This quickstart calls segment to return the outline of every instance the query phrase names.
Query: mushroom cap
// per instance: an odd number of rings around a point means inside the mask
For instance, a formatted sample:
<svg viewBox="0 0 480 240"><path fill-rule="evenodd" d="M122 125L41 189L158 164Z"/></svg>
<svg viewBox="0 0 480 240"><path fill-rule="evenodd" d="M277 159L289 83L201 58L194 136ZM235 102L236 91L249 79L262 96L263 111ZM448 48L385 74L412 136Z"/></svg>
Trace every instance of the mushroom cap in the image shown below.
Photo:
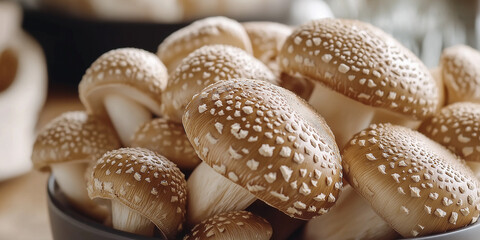
<svg viewBox="0 0 480 240"><path fill-rule="evenodd" d="M106 152L121 147L120 142L114 130L111 126L97 118L82 111L69 112L64 113L53 120L39 133L33 146L32 159L34 169L47 170L49 165L52 164L76 161L93 161L99 158Z"/></svg>
<svg viewBox="0 0 480 240"><path fill-rule="evenodd" d="M158 118L141 125L133 137L132 144L133 147L139 147L149 149L162 155L174 163L181 169L194 169L201 161L192 146L187 137L182 124L172 122L162 118Z"/></svg>
<svg viewBox="0 0 480 240"><path fill-rule="evenodd" d="M451 150L465 160L470 161L480 162L480 103L460 102L452 104L441 109L441 111L424 121L421 125L419 129L423 134Z"/></svg>
<svg viewBox="0 0 480 240"><path fill-rule="evenodd" d="M193 228L183 239L184 240L202 239L223 240L250 239L251 240L267 240L271 239L273 231L271 225L263 218L246 211L234 211L232 212L224 212L207 219L196 225Z"/></svg>
<svg viewBox="0 0 480 240"><path fill-rule="evenodd" d="M185 218L186 196L186 181L184 175L174 164L164 157L154 152L147 149L137 148L120 148L106 153L97 161L88 177L87 190L90 198L115 199L139 214L149 219L168 237L173 239L177 231L181 230Z"/></svg>
<svg viewBox="0 0 480 240"><path fill-rule="evenodd" d="M89 113L101 116L108 116L102 101L105 95L111 93L116 93L126 97L130 97L141 102L155 114L160 115L161 94L167 85L168 75L165 67L155 54L139 49L131 48L123 48L112 50L99 57L87 70L79 85L79 96L81 101Z"/></svg>
<svg viewBox="0 0 480 240"><path fill-rule="evenodd" d="M167 86L162 97L162 111L165 117L173 121L180 122L185 108L188 103L195 94L199 93L202 89L211 84L218 81L239 78L252 78L277 83L276 77L263 63L241 49L232 46L224 45L207 45L196 50L186 57L171 76Z"/></svg>
<svg viewBox="0 0 480 240"><path fill-rule="evenodd" d="M321 19L311 21L298 27L286 40L280 52L278 59L280 67L284 72L293 76L300 76L320 83L352 99L371 106L379 107L396 112L415 119L423 119L433 114L439 107L440 87L431 75L427 67L411 52L390 36L379 29L369 24L354 20L336 19Z"/></svg>
<svg viewBox="0 0 480 240"><path fill-rule="evenodd" d="M343 151L343 162L346 178L356 191L371 203L373 209L399 233L404 237L413 237L442 232L463 227L476 221L480 213L480 184L470 169L459 158L442 146L418 132L405 127L387 124L372 125L354 136Z"/></svg>
<svg viewBox="0 0 480 240"><path fill-rule="evenodd" d="M442 71L443 80L448 93L448 102L450 103L462 101L471 101L480 103L480 52L468 46L462 45L457 45L445 49L442 53L440 64Z"/></svg>
<svg viewBox="0 0 480 240"><path fill-rule="evenodd" d="M194 97L187 107L183 118L183 122L187 135L201 159L219 173L236 184L245 188L264 202L295 218L308 219L326 213L335 202L342 186L342 171L340 154L333 135L326 123L304 100L287 90L264 81L243 79L235 79L212 84Z"/></svg>
<svg viewBox="0 0 480 240"><path fill-rule="evenodd" d="M218 17L210 17L198 20L187 26L173 33L169 36L159 45L157 53L158 57L165 63L169 72L173 71L180 62L189 54L195 50L205 45L214 44L225 44L237 47L243 49L248 53L252 53L252 48L250 40L243 26L235 20L224 17L216 16Z"/></svg>

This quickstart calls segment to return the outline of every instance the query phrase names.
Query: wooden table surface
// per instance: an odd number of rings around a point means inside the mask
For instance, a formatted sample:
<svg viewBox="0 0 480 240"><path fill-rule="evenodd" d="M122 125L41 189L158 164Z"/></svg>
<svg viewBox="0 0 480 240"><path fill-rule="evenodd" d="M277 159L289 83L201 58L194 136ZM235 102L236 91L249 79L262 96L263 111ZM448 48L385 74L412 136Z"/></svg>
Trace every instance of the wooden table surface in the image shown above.
<svg viewBox="0 0 480 240"><path fill-rule="evenodd" d="M21 176L6 181L0 182L0 240L48 240L52 239L48 220L47 205L46 182L48 177L48 173L41 173L33 170ZM49 96L42 112L39 118L37 128L39 129L49 121L63 112L71 110L79 110L83 109L75 93L64 94L54 93L53 96Z"/></svg>

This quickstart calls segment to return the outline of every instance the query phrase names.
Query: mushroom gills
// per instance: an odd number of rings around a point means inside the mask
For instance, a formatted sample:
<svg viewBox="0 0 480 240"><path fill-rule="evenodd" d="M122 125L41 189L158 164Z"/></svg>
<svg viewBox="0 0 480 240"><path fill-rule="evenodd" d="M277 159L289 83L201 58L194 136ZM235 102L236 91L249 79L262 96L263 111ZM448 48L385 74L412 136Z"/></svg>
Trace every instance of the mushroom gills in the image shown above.
<svg viewBox="0 0 480 240"><path fill-rule="evenodd" d="M224 212L242 210L246 208L254 202L256 198L252 193L229 180L217 172L205 163L203 161L192 173L187 182L188 199L187 216L188 224L193 225L200 223L203 220L220 213Z"/></svg>
<svg viewBox="0 0 480 240"><path fill-rule="evenodd" d="M153 236L154 231L155 227L154 223L149 220L149 219L134 211L119 201L117 200L112 200L112 218L113 228L123 231L137 234L145 236Z"/></svg>
<svg viewBox="0 0 480 240"><path fill-rule="evenodd" d="M466 165L472 170L476 178L480 180L480 164L479 162L469 161L465 161Z"/></svg>
<svg viewBox="0 0 480 240"><path fill-rule="evenodd" d="M116 130L122 142L126 146L131 146L131 142L132 138L138 127L151 119L152 115L149 110L140 104L135 101L123 96L115 94L110 94L105 96L104 101L105 107Z"/></svg>

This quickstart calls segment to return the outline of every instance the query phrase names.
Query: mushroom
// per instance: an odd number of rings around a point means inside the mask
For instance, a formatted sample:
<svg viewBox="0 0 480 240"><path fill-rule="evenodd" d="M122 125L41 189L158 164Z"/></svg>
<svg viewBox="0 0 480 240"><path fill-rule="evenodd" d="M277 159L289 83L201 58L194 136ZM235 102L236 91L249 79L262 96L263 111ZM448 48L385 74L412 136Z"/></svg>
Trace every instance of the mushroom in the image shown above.
<svg viewBox="0 0 480 240"><path fill-rule="evenodd" d="M152 118L152 112L156 115L160 115L161 94L167 84L168 74L162 62L153 54L143 50L131 48L123 48L110 51L104 54L95 61L86 72L79 85L79 95L80 99L86 108L88 112L110 120L113 124L124 146L131 146L131 139L134 133L140 125L148 121Z"/></svg>
<svg viewBox="0 0 480 240"><path fill-rule="evenodd" d="M110 150L120 147L120 143L113 128L100 120L82 111L64 113L50 122L38 135L33 147L32 160L34 168L42 171L51 170L60 188L72 205L87 214L99 220L104 220L108 212L101 206L93 201L88 197L84 175L89 162L97 160L101 155Z"/></svg>
<svg viewBox="0 0 480 240"><path fill-rule="evenodd" d="M444 50L441 56L440 64L442 72L442 77L447 90L448 104L454 103L455 102L468 101L480 103L480 52L468 46L462 45L457 45L444 49Z"/></svg>
<svg viewBox="0 0 480 240"><path fill-rule="evenodd" d="M431 139L439 143L449 149L462 158L466 160L467 165L473 169L476 175L480 180L480 103L458 102L442 108L441 111L424 121L418 130Z"/></svg>
<svg viewBox="0 0 480 240"><path fill-rule="evenodd" d="M162 155L177 165L181 170L193 170L201 161L192 146L187 137L182 124L172 122L162 118L157 118L141 126L133 136L132 145L134 147L139 147L149 149Z"/></svg>
<svg viewBox="0 0 480 240"><path fill-rule="evenodd" d="M164 157L150 150L139 148L123 148L105 153L95 164L88 179L88 184L87 188L90 198L111 199L113 228L124 231L152 237L155 225L168 239L175 239L177 232L181 231L185 215L186 195L186 182L183 174L174 164Z"/></svg>
<svg viewBox="0 0 480 240"><path fill-rule="evenodd" d="M294 218L307 219L326 213L335 202L342 186L342 176L341 159L333 135L323 119L304 101L293 93L265 81L241 79L216 82L207 87L190 102L183 117L183 122L187 136L203 162L194 170L187 183L189 195L187 221L194 224L220 212L244 209L257 198Z"/></svg>
<svg viewBox="0 0 480 240"><path fill-rule="evenodd" d="M314 86L309 102L326 120L335 135L340 148L344 145L353 134L368 126L372 122L391 122L412 127L418 126L420 121L431 115L440 108L439 99L443 93L441 88L433 78L426 67L416 56L390 36L379 29L369 24L354 20L336 19L322 19L311 21L298 27L286 40L279 54L278 61L283 72L295 78L303 78L312 82Z"/></svg>
<svg viewBox="0 0 480 240"><path fill-rule="evenodd" d="M260 240L270 240L272 236L272 228L266 220L247 211L235 211L231 212L224 212L207 219L196 225L183 239L184 240L204 239L219 240L235 240L239 239Z"/></svg>
<svg viewBox="0 0 480 240"><path fill-rule="evenodd" d="M162 96L162 111L164 117L176 122L180 123L186 106L195 94L199 92L208 85L218 81L236 78L252 78L277 83L277 78L263 63L239 48L226 45L207 45L196 50L186 57L171 76L166 88Z"/></svg>
<svg viewBox="0 0 480 240"><path fill-rule="evenodd" d="M181 62L183 58L187 57L193 51L205 45L214 44L224 44L234 46L243 49L248 53L252 53L252 47L247 34L241 24L234 20L224 17L211 17L196 21L189 25L173 33L169 36L159 45L157 53L158 56L165 64L169 72L173 72Z"/></svg>
<svg viewBox="0 0 480 240"><path fill-rule="evenodd" d="M314 240L318 239L327 240L342 240L355 239L372 240L376 239L381 240L394 239L398 239L399 235L373 210L367 201L366 201L349 186L345 186L337 202L330 212L322 216L310 220L305 227L303 232L305 240Z"/></svg>
<svg viewBox="0 0 480 240"><path fill-rule="evenodd" d="M480 213L480 183L469 168L459 158L442 146L418 132L405 127L388 124L373 124L368 128L355 135L343 151L343 163L346 179L357 192L370 203L373 209L400 234L404 237L415 237L457 229L476 222Z"/></svg>

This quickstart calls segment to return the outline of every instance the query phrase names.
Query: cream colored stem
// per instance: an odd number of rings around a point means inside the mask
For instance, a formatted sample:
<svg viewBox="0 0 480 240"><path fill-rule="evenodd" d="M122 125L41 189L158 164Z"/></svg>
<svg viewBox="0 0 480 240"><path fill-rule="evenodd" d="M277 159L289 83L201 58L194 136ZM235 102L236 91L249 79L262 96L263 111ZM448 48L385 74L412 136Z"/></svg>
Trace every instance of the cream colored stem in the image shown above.
<svg viewBox="0 0 480 240"><path fill-rule="evenodd" d="M230 211L243 210L255 201L256 197L247 190L232 182L213 170L210 166L202 162L192 173L187 182L188 197L187 218L188 223L193 226L203 220L220 213Z"/></svg>
<svg viewBox="0 0 480 240"><path fill-rule="evenodd" d="M134 101L120 95L112 94L108 94L104 99L105 107L114 126L124 146L130 147L132 138L139 126L148 121L152 118L152 115L148 109Z"/></svg>
<svg viewBox="0 0 480 240"><path fill-rule="evenodd" d="M375 112L373 119L372 118L371 123L390 123L392 124L404 126L412 129L416 129L420 126L421 122L421 121L412 119L397 113L391 112L381 109L377 109Z"/></svg>
<svg viewBox="0 0 480 240"><path fill-rule="evenodd" d="M143 216L132 210L128 207L116 200L112 200L112 218L113 228L119 230L145 236L153 236L155 225L148 219Z"/></svg>
<svg viewBox="0 0 480 240"><path fill-rule="evenodd" d="M474 174L477 178L478 179L480 180L480 163L471 161L466 161L466 163L472 170Z"/></svg>

